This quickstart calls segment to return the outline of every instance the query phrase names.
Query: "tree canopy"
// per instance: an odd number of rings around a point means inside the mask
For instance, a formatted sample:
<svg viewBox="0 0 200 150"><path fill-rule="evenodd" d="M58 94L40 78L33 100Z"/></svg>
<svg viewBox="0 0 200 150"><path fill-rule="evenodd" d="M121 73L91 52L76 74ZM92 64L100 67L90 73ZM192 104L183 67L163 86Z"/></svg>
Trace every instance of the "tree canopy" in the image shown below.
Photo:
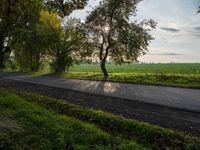
<svg viewBox="0 0 200 150"><path fill-rule="evenodd" d="M61 19L58 19L54 13L43 12L44 16L41 19L42 24L38 24L42 27L38 28L42 31L39 32L41 37L43 37L44 43L42 44L46 45L47 49L47 54L51 60L51 64L50 62L51 67L54 72L64 72L64 71L69 69L69 65L70 66L74 63L78 62L79 59L81 59L81 56L84 56L84 53L87 48L87 42L85 34L80 30L80 24L79 20L75 19L70 19L66 20L64 25L62 27L61 23Z"/></svg>
<svg viewBox="0 0 200 150"><path fill-rule="evenodd" d="M97 54L101 64L101 68L104 78L108 78L108 73L106 69L106 63L108 60L117 64L121 64L125 62L130 62L137 61L138 57L146 54L148 45L153 38L150 34L150 31L156 27L156 23L152 20L144 20L140 22L134 20L134 16L136 16L137 6L141 0L102 0L97 7L93 9L87 17L85 21L81 23L78 19L69 18L69 15L75 10L84 8L87 4L87 0L6 0L2 0L0 14L0 68L4 68L7 61L7 59L9 63L13 62L22 70L38 71L42 67L42 63L46 60L54 72L63 72L75 63L79 62Z"/></svg>
<svg viewBox="0 0 200 150"><path fill-rule="evenodd" d="M47 10L51 12L53 11L54 12L61 17L63 17L67 16L73 11L77 9L83 9L86 4L87 4L87 0L67 0L69 1L61 0L1 0L0 7L0 69L1 69L5 67L6 55L10 56L11 48L10 44L13 39L13 33L15 33L15 30L23 29L28 30L25 28L33 28L33 24L36 24L40 15L40 11L45 10Z"/></svg>
<svg viewBox="0 0 200 150"><path fill-rule="evenodd" d="M137 61L138 56L144 55L147 51L147 47L149 43L153 38L149 33L150 29L155 28L156 24L153 20L145 20L139 23L136 21L130 21L130 17L134 17L136 14L136 10L137 4L142 0L103 0L98 7L95 8L89 15L86 20L86 25L88 29L88 35L90 40L95 48L99 51L98 55L101 63L101 68L104 78L108 78L108 74L105 65L106 61L108 57L116 63L120 64L126 61Z"/></svg>
<svg viewBox="0 0 200 150"><path fill-rule="evenodd" d="M28 27L18 29L14 35L13 36L12 46L15 50L14 51L15 58L20 67L21 70L23 70L38 71L44 58L47 53L47 49L49 46L57 37L55 37L56 33L59 33L62 27L61 26L61 21L57 16L57 14L42 10L40 12L38 20L31 24L30 23Z"/></svg>
<svg viewBox="0 0 200 150"><path fill-rule="evenodd" d="M11 47L9 46L11 39L13 31L17 28L24 28L36 20L38 16L40 10L42 6L41 0L33 0L35 1L29 0L1 0L0 7L0 70L2 67L3 69L5 65L4 62L5 56L3 56L7 53L10 53L11 49Z"/></svg>
<svg viewBox="0 0 200 150"><path fill-rule="evenodd" d="M59 14L60 17L68 16L69 15L75 10L79 9L83 9L87 3L88 0L66 0L68 1L64 0L46 0L46 5L49 10L52 10Z"/></svg>

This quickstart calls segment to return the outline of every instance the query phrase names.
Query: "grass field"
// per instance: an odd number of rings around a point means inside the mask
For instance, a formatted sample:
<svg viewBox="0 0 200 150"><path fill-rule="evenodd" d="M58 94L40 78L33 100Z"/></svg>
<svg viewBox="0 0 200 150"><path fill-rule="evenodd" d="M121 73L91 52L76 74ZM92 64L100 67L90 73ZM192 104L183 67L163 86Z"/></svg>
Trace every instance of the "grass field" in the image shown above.
<svg viewBox="0 0 200 150"><path fill-rule="evenodd" d="M22 91L8 90L0 88L0 149L28 149L33 150L37 149L41 150L46 149L50 150L54 149L85 150L127 150L141 150L145 149L160 150L164 149L183 150L196 150L200 149L200 138L184 133L177 132L167 129L162 128L134 120L127 119L104 112L84 108L67 103L63 101L29 93Z"/></svg>
<svg viewBox="0 0 200 150"><path fill-rule="evenodd" d="M175 87L196 88L200 88L200 63L183 63L181 64L127 64L121 65L107 64L107 69L109 73L109 77L105 80L107 81L127 83L136 84L152 85L169 86ZM51 73L49 68L48 65L44 65L44 68L39 72L24 72L26 73L38 76L43 75L56 76L61 77L78 79L95 80L104 80L100 69L100 65L98 64L79 64L81 65L76 65L70 68L69 72L64 73L60 74Z"/></svg>
<svg viewBox="0 0 200 150"><path fill-rule="evenodd" d="M109 76L107 80L108 81L120 82L137 84L158 85L166 86L183 87L196 88L200 88L200 64L196 63L198 64L130 64L124 65L118 66L120 65L107 64L107 69L109 73ZM49 74L52 75L63 77L80 79L97 80L103 80L99 64L80 64L82 65L77 65L70 68L70 72L69 73L57 74Z"/></svg>
<svg viewBox="0 0 200 150"><path fill-rule="evenodd" d="M200 76L200 64L196 63L197 64L127 64L121 65L107 64L107 69L109 73L122 73L149 74L164 74L183 75L196 75ZM98 64L80 64L82 65L77 65L73 67L70 68L70 72L95 72L99 73L101 71L100 69L100 65Z"/></svg>

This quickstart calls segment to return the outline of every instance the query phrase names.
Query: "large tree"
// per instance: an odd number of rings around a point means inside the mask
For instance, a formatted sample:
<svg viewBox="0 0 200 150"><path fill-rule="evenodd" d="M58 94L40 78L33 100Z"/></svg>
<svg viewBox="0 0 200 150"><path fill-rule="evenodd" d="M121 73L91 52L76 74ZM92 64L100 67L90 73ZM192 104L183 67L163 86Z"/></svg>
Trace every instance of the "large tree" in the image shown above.
<svg viewBox="0 0 200 150"><path fill-rule="evenodd" d="M9 56L12 48L11 48L10 44L13 39L13 33L15 33L15 30L23 29L27 29L32 30L32 25L33 23L37 23L38 15L42 9L49 9L49 11L53 11L57 13L60 17L64 17L69 15L73 10L79 9L83 9L86 4L87 0L35 0L1 0L0 5L0 69L4 68L5 66L5 56Z"/></svg>
<svg viewBox="0 0 200 150"><path fill-rule="evenodd" d="M13 41L12 39L11 45L14 50L13 52L14 56L10 58L14 58L14 61L18 68L19 69L25 71L31 71L36 72L39 70L41 63L42 50L41 49L41 38L38 37L36 30L36 25L31 26L33 27L27 29L23 29L19 30L13 38L15 39Z"/></svg>
<svg viewBox="0 0 200 150"><path fill-rule="evenodd" d="M113 61L120 64L126 61L136 61L139 56L144 55L147 51L147 47L149 43L152 38L148 31L153 28L155 28L156 24L153 20L145 20L139 23L136 21L131 21L130 17L134 17L136 14L136 10L137 4L142 0L103 0L98 7L95 8L89 15L86 20L86 26L88 30L88 38L91 43L93 43L94 49L100 51L98 56L100 60L101 64L101 68L104 78L108 78L108 74L106 68L106 62L108 57Z"/></svg>
<svg viewBox="0 0 200 150"><path fill-rule="evenodd" d="M12 51L11 50L10 44L12 39L13 33L17 28L24 28L30 24L30 23L35 21L35 17L37 17L42 6L42 0L33 0L35 1L29 0L1 0L0 7L0 69L4 68L5 66L5 55L10 55L8 54Z"/></svg>

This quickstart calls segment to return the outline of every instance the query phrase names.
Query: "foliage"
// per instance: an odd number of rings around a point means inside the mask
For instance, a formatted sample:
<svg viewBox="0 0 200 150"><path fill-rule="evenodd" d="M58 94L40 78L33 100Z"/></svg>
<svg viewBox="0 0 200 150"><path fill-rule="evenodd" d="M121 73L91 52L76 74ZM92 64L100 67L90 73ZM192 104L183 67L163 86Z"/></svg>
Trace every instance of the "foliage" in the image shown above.
<svg viewBox="0 0 200 150"><path fill-rule="evenodd" d="M116 63L120 64L126 61L137 61L138 56L144 55L147 51L147 47L152 39L151 35L147 32L152 28L155 28L156 24L153 20L148 20L150 21L145 20L138 24L137 21L131 22L130 19L131 16L136 15L136 7L140 0L105 0L101 2L100 1L100 5L94 9L86 19L86 26L88 29L88 39L99 52L98 56L101 62L101 68L104 78L107 78L108 75L105 67L105 63L108 57Z"/></svg>
<svg viewBox="0 0 200 150"><path fill-rule="evenodd" d="M53 42L55 42L59 40L59 37L62 31L62 24L61 20L57 15L56 13L45 11L44 10L40 12L40 16L37 26L37 31L39 35L39 37L42 37L43 43L46 47L47 46Z"/></svg>
<svg viewBox="0 0 200 150"><path fill-rule="evenodd" d="M68 19L63 27L61 24L61 19L59 19L55 13L50 13L46 11L47 12L43 12L43 16L40 20L41 24L38 26L40 26L39 30L40 29L39 33L41 37L43 37L44 41L43 44L47 46L49 59L51 60L51 67L54 72L63 72L80 59L84 56L87 51L87 50L84 49L88 49L87 44L86 37L82 31L80 29L80 24L78 20L74 19Z"/></svg>
<svg viewBox="0 0 200 150"><path fill-rule="evenodd" d="M36 17L39 12L39 11L42 6L41 0L34 0L36 1L28 0L1 0L0 7L0 53L0 68L4 68L5 66L6 57L5 55L9 56L11 52L12 48L11 48L10 44L13 39L12 37L15 30L16 29L20 28L24 28L29 24L31 24L31 22L34 22Z"/></svg>
<svg viewBox="0 0 200 150"><path fill-rule="evenodd" d="M69 67L80 60L85 54L84 53L88 46L87 45L86 37L82 31L78 29L80 29L80 24L78 20L74 19L69 19L66 24L64 28L61 36L59 41L53 45L53 49L52 47L49 52L51 57L53 58L53 60L52 67L55 72L64 72L66 69L69 70Z"/></svg>
<svg viewBox="0 0 200 150"><path fill-rule="evenodd" d="M68 19L64 26L62 23L62 19L58 17L56 13L45 11L44 10L40 12L40 16L38 20L29 28L19 30L16 35L17 35L15 42L16 50L14 51L14 55L16 60L22 69L25 70L38 71L44 59L48 60L51 64L52 70L55 72L63 72L80 59L88 52L88 48L86 38L83 31L81 30L79 21L75 19Z"/></svg>
<svg viewBox="0 0 200 150"><path fill-rule="evenodd" d="M55 12L61 17L69 16L73 11L79 9L83 9L87 3L88 0L71 0L65 1L67 0L46 0L46 6L49 10L53 10Z"/></svg>
<svg viewBox="0 0 200 150"><path fill-rule="evenodd" d="M4 67L6 60L8 65L12 68L19 68L24 71L38 71L41 67L43 61L49 61L53 70L56 72L63 72L69 69L70 66L78 62L91 56L92 52L91 47L95 50L99 48L99 57L102 63L101 66L105 78L107 75L107 71L105 67L106 60L108 56L119 65L125 61L135 61L137 57L144 54L147 50L148 43L152 38L148 33L149 29L143 27L146 26L155 27L155 24L152 20L139 23L129 21L129 17L136 13L136 6L141 0L129 1L120 1L108 0L102 1L98 7L90 13L85 24L82 24L76 19L63 18L68 15L76 9L83 9L87 2L87 0L71 0L67 1L63 0L42 0L30 1L21 0L7 1L3 0L1 5L2 9L0 13L1 20L0 25L1 29L0 36L0 68Z"/></svg>
<svg viewBox="0 0 200 150"><path fill-rule="evenodd" d="M57 18L57 15L52 15L51 18L47 18L48 16L46 15L47 11L41 11L33 23L29 23L26 28L21 28L15 31L13 38L12 46L15 50L14 51L14 57L15 61L19 64L19 68L26 71L28 70L35 71L37 72L40 68L41 64L44 59L44 55L46 54L48 44L49 37L52 37L52 29L48 27L49 22L51 22L56 26L55 18ZM61 25L61 22L57 22L60 23Z"/></svg>
<svg viewBox="0 0 200 150"><path fill-rule="evenodd" d="M22 100L20 101L27 101L31 107L30 103L38 103L33 106L38 106L43 109L45 116L46 109L55 111L68 117L70 116L79 120L82 120L81 122L79 121L79 126L83 124L82 121L89 123L101 128L101 132L107 133L107 139L104 144L106 147L107 143L115 142L110 145L114 144L112 148L127 149L137 149L138 145L135 144L130 147L130 143L139 143L140 147L139 148L143 149L142 146L148 149L191 149L198 149L200 145L200 139L187 134L176 132L171 130L165 129L145 123L130 119L125 119L121 117L113 115L109 113L87 109L67 103L64 101L59 100L37 95L30 93L25 92L13 91L15 94L9 94L13 96L17 94ZM49 113L53 115L47 120L51 119L51 123L54 123L54 116L60 119L59 115ZM88 135L90 137L82 137L90 140L89 142L95 138ZM127 146L120 148L119 144L123 143ZM70 123L67 124L73 125L74 121L70 118ZM92 127L96 130L98 136L100 132L97 132L99 129ZM75 140L74 136L73 135L71 139ZM62 125L67 122L63 121ZM94 145L98 144L97 140ZM121 139L121 142L117 141ZM78 141L79 144L82 141ZM60 122L57 118L58 123ZM34 117L34 111L30 111L33 112ZM56 135L56 133L51 133ZM10 106L10 104L6 106ZM4 104L5 102L1 103ZM40 113L37 114L40 115ZM81 136L81 134L78 135Z"/></svg>
<svg viewBox="0 0 200 150"><path fill-rule="evenodd" d="M13 41L12 46L16 50L12 53L14 54L14 58L17 63L18 64L20 69L26 71L30 70L33 71L38 71L41 63L41 58L42 54L40 46L41 46L40 39L41 38L38 38L35 25L33 25L33 26L26 30L19 30L20 33L18 34L17 39Z"/></svg>
<svg viewBox="0 0 200 150"><path fill-rule="evenodd" d="M197 62L197 64L125 64L121 65L107 64L107 67L109 71L110 76L107 78L107 82L108 81L137 84L156 85L166 86L181 87L196 88L200 88L200 66ZM98 68L99 64L80 64L82 65L77 65L70 68L70 73L66 74L65 73L61 74L47 74L49 75L62 77L79 79L94 80L104 80L101 74L101 71L99 67ZM44 74L48 72L46 69L46 72L41 73L39 74Z"/></svg>
<svg viewBox="0 0 200 150"><path fill-rule="evenodd" d="M7 59L10 63L10 59L11 51L15 51L16 59L19 65L22 70L27 70L38 71L44 54L43 51L48 48L41 45L44 43L45 38L37 34L42 31L46 26L38 28L39 18L41 14L43 20L39 20L44 21L44 18L49 16L43 16L46 14L43 12L48 10L51 14L53 16L51 12L54 12L54 22L58 17L59 14L62 17L69 15L73 10L78 9L83 9L86 4L87 4L87 0L81 0L83 1L77 0L70 1L58 0L45 0L47 1L39 0L2 0L0 6L0 48L0 68L4 68ZM48 34L52 30L44 29L49 31ZM45 37L48 37L47 31ZM44 26L45 22L43 22Z"/></svg>

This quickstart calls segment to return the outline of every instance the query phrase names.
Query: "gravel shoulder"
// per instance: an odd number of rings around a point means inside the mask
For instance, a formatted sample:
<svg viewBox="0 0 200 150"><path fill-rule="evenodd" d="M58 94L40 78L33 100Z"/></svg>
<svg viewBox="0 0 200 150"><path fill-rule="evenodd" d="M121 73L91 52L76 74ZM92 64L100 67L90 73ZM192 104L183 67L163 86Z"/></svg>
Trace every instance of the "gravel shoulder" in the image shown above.
<svg viewBox="0 0 200 150"><path fill-rule="evenodd" d="M0 78L0 87L11 88L28 91L31 92L47 96L65 100L70 103L71 103L85 107L109 112L126 117L127 118L131 118L146 122L164 127L186 132L192 133L196 135L200 135L200 113L194 112L178 109L168 107L152 104L131 100L121 98L117 98L102 96L94 94L91 94L58 88L54 88L52 87L39 85L31 83L24 82L11 80L3 78Z"/></svg>

